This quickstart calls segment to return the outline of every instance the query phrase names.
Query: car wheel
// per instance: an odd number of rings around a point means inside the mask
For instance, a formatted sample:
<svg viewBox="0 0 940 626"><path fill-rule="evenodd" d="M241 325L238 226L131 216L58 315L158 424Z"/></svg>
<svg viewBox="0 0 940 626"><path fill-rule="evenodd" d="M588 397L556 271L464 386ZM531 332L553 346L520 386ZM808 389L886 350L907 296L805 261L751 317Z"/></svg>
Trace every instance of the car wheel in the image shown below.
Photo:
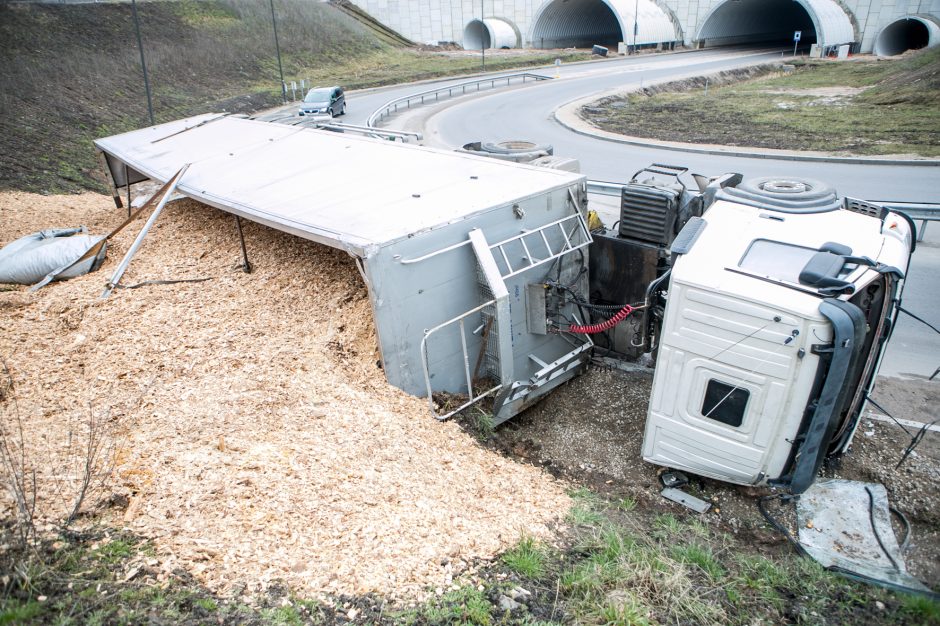
<svg viewBox="0 0 940 626"><path fill-rule="evenodd" d="M342 106L341 112L340 115L345 115L346 113L346 103L344 102Z"/></svg>
<svg viewBox="0 0 940 626"><path fill-rule="evenodd" d="M328 108L328 111L327 111L331 118L334 117L334 113L332 108Z"/></svg>

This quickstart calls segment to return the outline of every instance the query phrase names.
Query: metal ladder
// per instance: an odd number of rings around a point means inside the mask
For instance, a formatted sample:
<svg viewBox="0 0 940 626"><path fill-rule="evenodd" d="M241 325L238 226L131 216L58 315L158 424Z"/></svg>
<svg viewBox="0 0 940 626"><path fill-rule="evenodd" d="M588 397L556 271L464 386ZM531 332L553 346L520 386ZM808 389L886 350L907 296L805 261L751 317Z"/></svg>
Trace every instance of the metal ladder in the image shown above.
<svg viewBox="0 0 940 626"><path fill-rule="evenodd" d="M527 231L489 246L490 251L498 251L499 257L505 265L506 271L500 270L500 277L504 279L509 278L535 267L554 260L570 252L589 245L592 240L587 224L579 211L575 214L565 217L532 230ZM525 262L518 267L514 267L507 253L507 247L516 242L519 243L524 253L521 258ZM557 250L552 247L547 236L551 231L557 229L561 234L561 245ZM547 255L543 257L538 257L533 254L536 245L541 246ZM536 239L531 250L525 238Z"/></svg>
<svg viewBox="0 0 940 626"><path fill-rule="evenodd" d="M458 412L511 383L513 366L511 336L511 320L509 306L509 294L489 245L480 229L470 230L468 243L472 246L479 270L493 298L464 313L425 331L420 347L423 371L427 390L430 409L437 419L444 420ZM433 398L427 352L427 342L432 335L456 324L460 335L462 358L469 399L468 401L442 415L437 412ZM487 334L493 334L497 339L498 368L499 380L497 384L479 393L475 393L474 384L466 338L465 320L470 316L490 308L495 330L487 328Z"/></svg>
<svg viewBox="0 0 940 626"><path fill-rule="evenodd" d="M479 272L492 297L476 307L425 331L420 347L423 372L431 411L437 419L444 420L489 395L502 389L513 389L510 397L514 400L545 384L580 363L579 357L591 347L590 341L554 363L548 364L530 380L513 383L513 360L509 295L505 280L535 267L543 265L590 244L592 240L589 229L579 210L573 214L492 244L487 241L482 231L478 228L470 231L468 240L414 259L402 260L401 263L415 263L467 245L471 246L475 255ZM437 333L455 325L460 335L462 360L469 399L456 408L440 415L435 406L427 350L428 340ZM484 311L493 320L493 329L486 329L487 334L495 337L498 384L478 392L474 388L474 372L487 349L486 338L475 368L471 368L471 358L466 341L466 321L468 317Z"/></svg>

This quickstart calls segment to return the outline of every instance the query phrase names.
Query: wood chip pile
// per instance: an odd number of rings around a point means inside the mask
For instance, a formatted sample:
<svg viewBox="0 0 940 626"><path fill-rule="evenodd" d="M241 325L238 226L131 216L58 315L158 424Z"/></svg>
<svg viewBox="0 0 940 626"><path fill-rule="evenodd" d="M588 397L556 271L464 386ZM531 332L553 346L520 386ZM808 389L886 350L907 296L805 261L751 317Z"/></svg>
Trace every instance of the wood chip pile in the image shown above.
<svg viewBox="0 0 940 626"><path fill-rule="evenodd" d="M127 497L127 508L112 513L114 522L155 541L165 568L184 567L217 592L259 591L280 580L302 595L377 592L396 598L419 597L429 589L446 585L473 559L490 557L516 542L521 534L542 535L567 512L569 502L562 485L534 467L520 465L481 448L455 424L434 421L425 402L389 386L378 366L370 303L352 259L344 253L243 221L253 274L243 274L233 217L187 199L169 204L121 281L128 286L146 280L211 277L208 282L119 289L107 300L98 299L104 285L144 221L140 219L114 239L102 270L28 294L24 288L0 292L0 354L11 369L31 454L40 472L52 473L70 427L90 411L105 411L123 437L111 490ZM52 196L0 193L0 245L43 228L85 225L95 234L106 234L125 214L103 195ZM44 493L46 511L59 505Z"/></svg>

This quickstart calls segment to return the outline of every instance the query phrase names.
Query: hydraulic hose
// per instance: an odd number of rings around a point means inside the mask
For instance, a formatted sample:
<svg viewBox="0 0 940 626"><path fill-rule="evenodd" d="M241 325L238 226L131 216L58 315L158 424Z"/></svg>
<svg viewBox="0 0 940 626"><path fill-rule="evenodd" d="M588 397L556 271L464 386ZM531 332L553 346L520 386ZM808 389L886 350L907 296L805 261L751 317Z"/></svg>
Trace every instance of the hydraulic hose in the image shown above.
<svg viewBox="0 0 940 626"><path fill-rule="evenodd" d="M584 334L595 334L604 332L612 328L624 320L634 311L633 307L627 304L612 317L602 322L590 325L570 325L567 330L571 333Z"/></svg>

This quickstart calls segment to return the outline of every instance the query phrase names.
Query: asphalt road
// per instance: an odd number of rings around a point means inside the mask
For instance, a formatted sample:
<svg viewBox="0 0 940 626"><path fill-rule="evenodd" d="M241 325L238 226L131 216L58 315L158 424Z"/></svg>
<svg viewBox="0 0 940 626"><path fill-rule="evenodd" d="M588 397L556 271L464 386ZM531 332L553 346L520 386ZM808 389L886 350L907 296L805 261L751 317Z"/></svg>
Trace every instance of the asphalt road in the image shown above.
<svg viewBox="0 0 940 626"><path fill-rule="evenodd" d="M556 79L483 92L426 108L421 118L426 144L451 149L472 141L496 141L508 139L525 139L554 145L555 155L578 157L583 174L594 180L627 181L632 173L653 162L680 164L707 176L736 170L748 177L785 175L822 180L836 187L840 194L866 199L911 202L936 202L940 192L940 167L922 166L832 163L703 154L621 144L575 133L555 121L554 112L565 104L590 95L781 59L780 52L710 50L700 52L636 57L530 70ZM908 316L902 315L880 368L883 376L928 378L940 364L940 336ZM912 259L904 300L905 307L940 328L940 226L934 223ZM468 80L463 78L416 85L409 85L349 94L349 112L343 122L364 124L370 113L393 98ZM396 127L395 117L385 124Z"/></svg>
<svg viewBox="0 0 940 626"><path fill-rule="evenodd" d="M915 379L929 377L940 365L940 335L921 323L902 313L883 358L880 370L880 375ZM924 241L920 241L912 258L901 306L940 329L940 251L940 223L934 222L928 227Z"/></svg>
<svg viewBox="0 0 940 626"><path fill-rule="evenodd" d="M775 159L761 159L670 151L655 148L626 145L575 134L554 120L554 111L564 104L591 94L617 88L638 87L643 84L777 60L780 54L738 53L708 56L690 53L661 58L631 60L614 65L603 64L582 66L554 81L537 83L511 90L492 92L451 106L432 116L426 128L426 141L439 146L457 146L472 141L489 141L518 138L553 144L556 155L577 157L584 173L593 180L626 181L632 173L653 162L663 162L683 165L698 173L710 175L736 170L748 177L787 175L822 180L834 186L841 194L868 199L922 202L934 201L940 189L940 167L922 167L809 162Z"/></svg>

